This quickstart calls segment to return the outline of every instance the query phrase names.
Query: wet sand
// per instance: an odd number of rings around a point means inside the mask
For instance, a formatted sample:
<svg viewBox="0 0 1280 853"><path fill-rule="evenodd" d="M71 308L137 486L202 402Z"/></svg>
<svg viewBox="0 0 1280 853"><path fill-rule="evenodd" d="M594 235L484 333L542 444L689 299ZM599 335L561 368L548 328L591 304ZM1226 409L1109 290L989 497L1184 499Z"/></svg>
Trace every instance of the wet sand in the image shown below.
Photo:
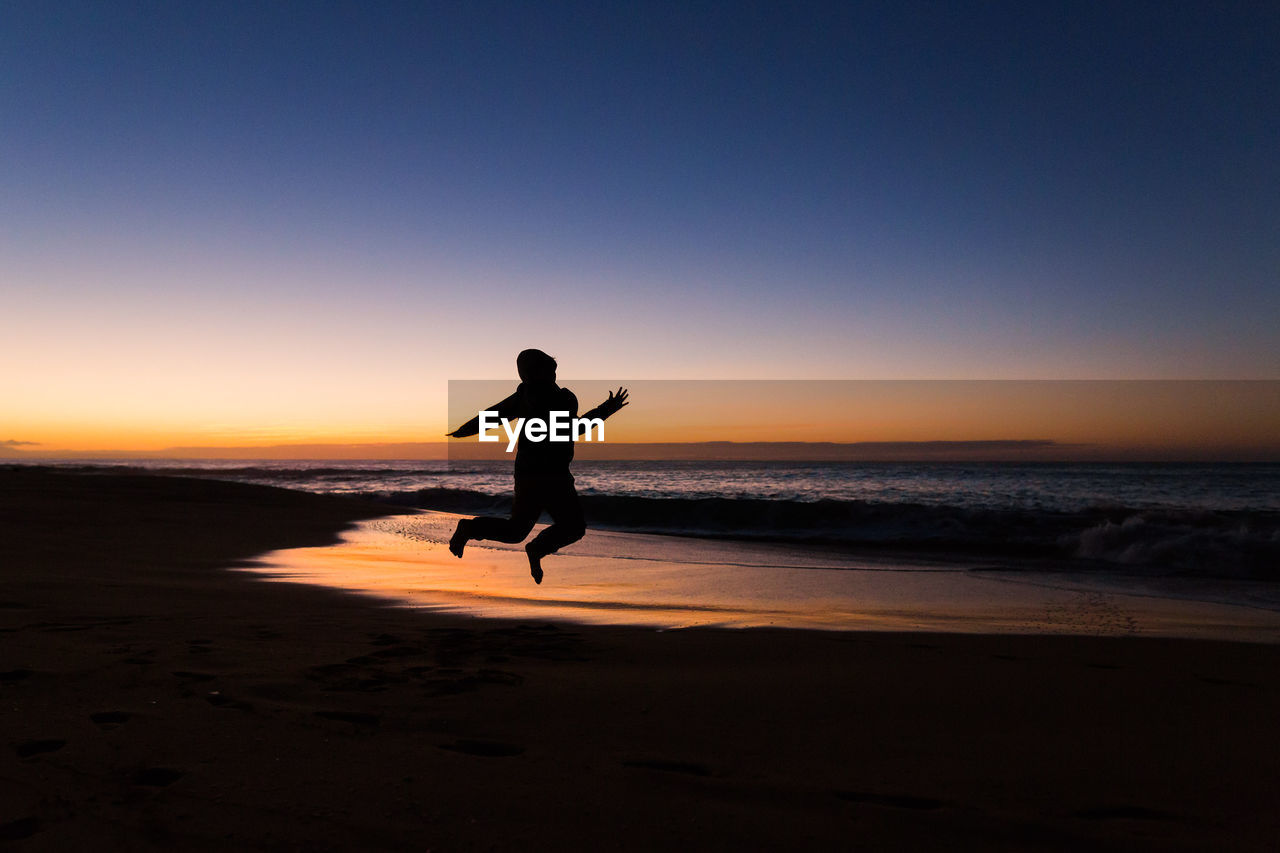
<svg viewBox="0 0 1280 853"><path fill-rule="evenodd" d="M522 546L483 541L470 543L461 564L446 548L460 515L420 511L360 522L341 534L340 544L278 550L254 560L251 569L279 579L317 583L363 592L417 608L487 617L673 629L695 627L764 627L833 630L1172 637L1280 643L1280 605L1273 584L1067 571L1061 562L951 560L849 553L826 548L589 530L583 539L544 563L545 583L532 584Z"/></svg>
<svg viewBox="0 0 1280 853"><path fill-rule="evenodd" d="M0 705L6 741L0 752L0 839L19 849L652 849L657 847L850 849L1270 849L1279 835L1280 751L1273 732L1280 715L1280 645L1168 638L691 628L682 630L487 619L383 605L372 598L225 569L268 551L331 544L344 524L396 512L370 504L215 481L4 470L0 472Z"/></svg>

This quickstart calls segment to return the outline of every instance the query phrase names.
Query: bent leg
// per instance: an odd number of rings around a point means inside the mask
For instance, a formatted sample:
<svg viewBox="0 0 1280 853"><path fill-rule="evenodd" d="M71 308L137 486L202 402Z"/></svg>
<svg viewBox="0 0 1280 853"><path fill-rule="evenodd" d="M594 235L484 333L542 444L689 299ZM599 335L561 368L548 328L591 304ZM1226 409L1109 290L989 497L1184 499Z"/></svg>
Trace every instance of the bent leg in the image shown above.
<svg viewBox="0 0 1280 853"><path fill-rule="evenodd" d="M546 510L552 516L553 524L543 530L529 544L526 549L532 558L541 558L581 539L585 533L585 520L579 499L571 478L548 493L546 499Z"/></svg>
<svg viewBox="0 0 1280 853"><path fill-rule="evenodd" d="M517 484L511 517L507 518L493 517L479 517L460 520L449 545L450 551L460 558L467 542L471 540L487 540L514 543L522 541L528 534L541 513L541 503L535 494Z"/></svg>
<svg viewBox="0 0 1280 853"><path fill-rule="evenodd" d="M461 521L458 526L469 540L489 540L510 543L519 543L530 533L537 517L518 517L514 515L510 518L488 517L478 517Z"/></svg>

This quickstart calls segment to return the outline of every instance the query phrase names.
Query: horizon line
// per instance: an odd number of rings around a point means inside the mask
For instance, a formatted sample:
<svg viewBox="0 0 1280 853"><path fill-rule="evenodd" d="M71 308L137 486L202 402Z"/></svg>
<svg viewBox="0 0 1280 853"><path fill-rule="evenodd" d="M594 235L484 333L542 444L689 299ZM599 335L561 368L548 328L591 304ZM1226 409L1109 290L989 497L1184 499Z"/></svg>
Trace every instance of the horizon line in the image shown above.
<svg viewBox="0 0 1280 853"><path fill-rule="evenodd" d="M732 441L577 443L576 454L580 461L768 461L807 462L845 461L998 462L1042 461L1051 462L1167 461L1280 462L1280 446L1205 445L1189 446L1070 443L1049 439L939 439L907 441ZM514 456L495 446L466 441L442 442L321 442L242 446L174 446L153 450L35 450L0 446L0 464L49 461L215 460L224 461L449 461L462 462L511 460Z"/></svg>

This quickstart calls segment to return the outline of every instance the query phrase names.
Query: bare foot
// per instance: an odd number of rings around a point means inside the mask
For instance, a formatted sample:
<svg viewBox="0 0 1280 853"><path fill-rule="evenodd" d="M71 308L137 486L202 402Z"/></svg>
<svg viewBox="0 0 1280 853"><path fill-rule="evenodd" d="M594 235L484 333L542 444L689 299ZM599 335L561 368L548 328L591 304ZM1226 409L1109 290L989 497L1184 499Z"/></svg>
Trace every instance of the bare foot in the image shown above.
<svg viewBox="0 0 1280 853"><path fill-rule="evenodd" d="M461 558L469 538L465 533L463 529L466 520L459 521L455 531L449 542L449 549L456 557Z"/></svg>
<svg viewBox="0 0 1280 853"><path fill-rule="evenodd" d="M532 576L536 584L541 584L544 574L540 564L540 558L532 549L532 543L525 548L529 560L531 577Z"/></svg>

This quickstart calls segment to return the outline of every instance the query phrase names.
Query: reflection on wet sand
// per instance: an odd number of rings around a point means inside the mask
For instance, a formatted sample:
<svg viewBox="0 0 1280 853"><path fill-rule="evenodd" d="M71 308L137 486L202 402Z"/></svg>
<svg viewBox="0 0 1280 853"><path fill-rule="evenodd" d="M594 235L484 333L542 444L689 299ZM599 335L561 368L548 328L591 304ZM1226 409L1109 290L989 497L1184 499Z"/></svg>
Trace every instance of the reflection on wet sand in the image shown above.
<svg viewBox="0 0 1280 853"><path fill-rule="evenodd" d="M1101 585L1095 581L1040 572L1010 572L1007 566L934 562L887 562L800 548L594 531L575 547L547 561L547 581L539 587L530 580L524 555L513 546L472 545L466 563L455 561L444 546L457 517L446 513L419 513L360 523L336 546L275 551L254 562L250 569L280 579L330 585L377 595L411 607L501 618L562 620L582 623L643 625L666 629L696 626L747 627L761 626L845 630L923 630L969 633L1049 633L1209 637L1274 642L1280 640L1280 612Z"/></svg>

